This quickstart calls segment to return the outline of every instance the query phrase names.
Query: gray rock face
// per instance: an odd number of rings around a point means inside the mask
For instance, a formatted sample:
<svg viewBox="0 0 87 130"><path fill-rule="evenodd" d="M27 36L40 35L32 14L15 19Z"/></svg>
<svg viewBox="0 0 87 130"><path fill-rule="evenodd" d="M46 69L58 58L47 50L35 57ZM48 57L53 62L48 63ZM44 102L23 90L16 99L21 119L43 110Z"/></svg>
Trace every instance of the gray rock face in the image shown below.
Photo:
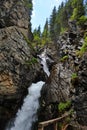
<svg viewBox="0 0 87 130"><path fill-rule="evenodd" d="M63 64L57 64L53 66L51 73L45 85L43 86L42 93L45 103L48 104L58 102L58 103L64 101L66 101L69 97L69 93L70 81L71 71L68 70L61 65Z"/></svg>
<svg viewBox="0 0 87 130"><path fill-rule="evenodd" d="M80 49L84 43L84 35L85 31L83 31L84 33L81 32L77 30L77 32L76 32L72 30L68 32L67 32L61 36L60 36L58 41L57 42L58 49L57 47L52 47L54 46L52 45L48 46L47 51L48 56L52 58L55 62L53 63L55 64L57 64L52 67L52 69L51 73L46 83L43 87L42 91L41 104L41 109L40 113L43 118L38 118L42 120L47 120L56 117L58 112L58 108L55 107L59 105L57 104L60 102L68 100L66 99L71 99L73 102L73 104L76 115L73 120L74 120L75 127L71 124L69 129L79 129L87 129L87 106L87 83L87 52L85 52L83 56L78 56L77 53ZM71 75L76 74L77 74L77 78L75 80L73 76ZM53 45L55 46L55 44ZM56 116L55 114L56 112Z"/></svg>
<svg viewBox="0 0 87 130"><path fill-rule="evenodd" d="M84 126L87 126L87 92L81 94L75 98L74 107L76 111L77 120L79 123L80 124Z"/></svg>
<svg viewBox="0 0 87 130"><path fill-rule="evenodd" d="M21 32L15 27L8 27L10 28L2 29L0 31L0 61L1 61L0 63L1 81L3 80L4 81L9 79L9 83L6 82L7 86L7 91L4 91L3 89L3 85L2 86L0 94L7 93L5 94L10 93L9 88L10 84L11 84L12 89L11 87L10 90L14 92L17 91L17 87L18 85L20 89L22 87L26 87L25 84L25 80L23 83L23 80L27 79L26 84L28 84L30 83L28 82L33 80L33 77L35 77L36 73L34 69L35 68L37 68L37 71L39 71L39 67L41 66L34 67L39 64L35 64L31 63L33 64L30 63L33 57L32 54L32 49L29 47L27 42L25 41L23 36ZM33 69L33 72L30 72L31 68ZM29 73L33 73L33 75L32 75ZM13 78L13 79L11 78L12 76ZM2 76L4 75L5 77ZM22 80L22 84L21 82ZM4 83L0 83L2 84ZM13 85L14 84L16 85Z"/></svg>
<svg viewBox="0 0 87 130"><path fill-rule="evenodd" d="M0 3L0 28L2 28L6 26L8 27L9 26L13 26L14 25L19 27L22 28L28 29L29 17L28 12L28 8L27 10L25 1L21 0L20 1L18 0L11 0L5 1L7 0L1 0Z"/></svg>
<svg viewBox="0 0 87 130"><path fill-rule="evenodd" d="M61 63L54 65L51 71L51 73L49 77L46 82L46 83L43 87L41 93L41 101L42 107L41 105L42 113L40 113L43 118L43 119L47 120L53 118L55 116L53 112L52 111L52 110L55 105L57 112L58 114L58 103L67 101L68 99L69 101L69 97L70 81L71 71L63 67Z"/></svg>
<svg viewBox="0 0 87 130"><path fill-rule="evenodd" d="M53 61L57 63L59 58L59 53L58 48L59 50L59 45L55 43L51 42L53 43L51 43L46 46L46 50L47 56L53 60Z"/></svg>
<svg viewBox="0 0 87 130"><path fill-rule="evenodd" d="M27 93L27 89L32 82L35 82L39 80L44 80L44 76L42 68L39 63L38 60L35 59L35 53L31 45L28 45L27 40L27 38L28 34L31 39L31 32L30 19L29 12L30 8L27 5L26 0L1 0L0 3L0 129L3 130L5 129L6 122L14 116L17 110L21 105L24 97Z"/></svg>
<svg viewBox="0 0 87 130"><path fill-rule="evenodd" d="M35 82L40 80L44 80L44 74L42 68L37 60L34 61L33 59L35 59L32 54L33 52L32 48L28 44L25 40L24 36L22 34L18 29L17 27L13 26L12 27L4 28L5 29L0 29L0 123L0 129L4 130L3 129L3 127L5 127L6 122L14 115L18 108L21 104L24 96L27 94L27 89L32 82Z"/></svg>
<svg viewBox="0 0 87 130"><path fill-rule="evenodd" d="M82 57L80 63L78 73L79 81L78 79L78 84L76 86L76 96L75 100L74 105L76 111L77 117L78 122L82 125L87 125L87 53L85 53Z"/></svg>

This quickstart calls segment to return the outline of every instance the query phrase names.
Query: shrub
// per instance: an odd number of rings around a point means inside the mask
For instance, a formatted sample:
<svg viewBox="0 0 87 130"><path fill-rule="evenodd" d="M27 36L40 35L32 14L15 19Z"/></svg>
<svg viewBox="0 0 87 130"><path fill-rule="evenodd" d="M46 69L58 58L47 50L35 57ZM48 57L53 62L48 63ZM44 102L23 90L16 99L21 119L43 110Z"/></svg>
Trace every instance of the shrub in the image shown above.
<svg viewBox="0 0 87 130"><path fill-rule="evenodd" d="M78 21L77 24L81 26L84 26L84 23L87 22L87 17L85 16L81 16Z"/></svg>
<svg viewBox="0 0 87 130"><path fill-rule="evenodd" d="M35 51L33 45L32 47L32 43L29 41L28 37L27 37L22 33L24 39L29 46L32 50L33 51Z"/></svg>
<svg viewBox="0 0 87 130"><path fill-rule="evenodd" d="M77 85L78 81L78 75L75 73L73 73L71 77L71 81L72 85L75 85L73 86Z"/></svg>
<svg viewBox="0 0 87 130"><path fill-rule="evenodd" d="M59 112L63 112L67 109L69 109L71 105L71 101L68 101L64 103L62 102L59 103L58 108Z"/></svg>
<svg viewBox="0 0 87 130"><path fill-rule="evenodd" d="M69 58L69 57L70 56L66 55L59 60L62 62L63 62Z"/></svg>
<svg viewBox="0 0 87 130"><path fill-rule="evenodd" d="M61 27L61 32L60 33L61 35L65 33L68 29L68 28Z"/></svg>
<svg viewBox="0 0 87 130"><path fill-rule="evenodd" d="M76 73L73 73L71 77L71 79L76 79L78 77Z"/></svg>
<svg viewBox="0 0 87 130"><path fill-rule="evenodd" d="M82 56L87 50L87 37L86 35L84 42L84 43L81 48L79 52L78 50L76 54L78 55L76 56Z"/></svg>
<svg viewBox="0 0 87 130"><path fill-rule="evenodd" d="M30 60L25 62L25 64L30 65L32 65L38 62L37 58L33 57L30 59Z"/></svg>

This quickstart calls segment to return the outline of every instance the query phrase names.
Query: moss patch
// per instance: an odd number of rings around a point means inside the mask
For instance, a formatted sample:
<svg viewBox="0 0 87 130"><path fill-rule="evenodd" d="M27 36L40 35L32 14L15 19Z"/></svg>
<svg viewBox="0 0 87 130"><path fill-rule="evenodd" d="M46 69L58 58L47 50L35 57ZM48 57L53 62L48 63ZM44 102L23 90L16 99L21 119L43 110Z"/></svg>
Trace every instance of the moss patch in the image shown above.
<svg viewBox="0 0 87 130"><path fill-rule="evenodd" d="M78 78L77 74L75 73L73 73L71 77L71 79L75 79Z"/></svg>
<svg viewBox="0 0 87 130"><path fill-rule="evenodd" d="M24 64L30 65L34 65L32 64L38 63L38 62L37 58L33 57L29 60L24 62L26 63Z"/></svg>
<svg viewBox="0 0 87 130"><path fill-rule="evenodd" d="M68 101L64 103L62 102L59 103L58 108L59 112L63 112L68 109L69 109L71 105L71 101Z"/></svg>
<svg viewBox="0 0 87 130"><path fill-rule="evenodd" d="M70 56L66 55L59 60L62 62L66 61L69 57Z"/></svg>
<svg viewBox="0 0 87 130"><path fill-rule="evenodd" d="M87 35L84 40L84 43L81 48L79 52L78 50L76 53L77 56L82 56L87 50Z"/></svg>

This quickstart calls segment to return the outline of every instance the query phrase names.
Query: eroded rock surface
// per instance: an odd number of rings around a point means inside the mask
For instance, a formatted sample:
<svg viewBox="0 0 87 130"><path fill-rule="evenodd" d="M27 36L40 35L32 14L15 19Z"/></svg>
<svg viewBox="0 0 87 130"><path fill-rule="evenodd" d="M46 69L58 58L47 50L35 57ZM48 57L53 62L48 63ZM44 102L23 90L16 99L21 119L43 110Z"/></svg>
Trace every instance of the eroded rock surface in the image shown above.
<svg viewBox="0 0 87 130"><path fill-rule="evenodd" d="M30 37L31 33L31 28L29 28L30 22L30 14L29 16L30 7L27 7L27 1L21 0L11 0L5 1L7 0L1 0L0 3L0 129L3 130L5 129L5 126L7 122L8 121L14 116L17 110L21 105L24 97L27 93L27 89L32 82L36 82L40 79L45 79L43 74L43 78L42 77L43 70L38 61L34 63L33 64L32 59L34 59L35 53L30 44L29 46L26 39L27 39L28 34Z"/></svg>
<svg viewBox="0 0 87 130"><path fill-rule="evenodd" d="M27 93L27 89L32 82L36 82L40 80L45 80L44 75L42 67L39 62L38 59L34 61L35 57L33 55L34 53L31 47L32 46L29 46L21 32L20 32L16 26L11 26L13 27L8 27L4 29L0 29L0 123L1 121L0 129L3 129L4 125L6 122L8 120L14 115L20 105L21 105L23 98Z"/></svg>
<svg viewBox="0 0 87 130"><path fill-rule="evenodd" d="M71 78L70 80L71 74L72 72L69 70L63 67L61 63L57 64L52 67L51 73L45 84L42 89L41 94L41 105L42 103L41 109L42 113L40 113L43 118L42 120L47 120L55 117L59 115L55 115L56 113L57 112L53 113L53 111L57 111L58 114L58 105L60 102L64 102L68 100L69 100L69 97L70 93L69 95L70 90L69 92L70 86L70 82ZM55 110L52 110L53 109Z"/></svg>
<svg viewBox="0 0 87 130"><path fill-rule="evenodd" d="M79 52L81 48L84 43L84 40L85 30L82 32L81 30L77 31L79 30L73 31L71 28L71 30L65 33L61 36L59 36L59 38L56 44L57 44L58 47L53 47L53 45L48 46L47 51L48 56L52 58L55 61L53 65L51 73L45 85L43 86L42 93L41 101L42 105L40 110L40 114L45 118L43 119L40 116L39 119L41 120L47 120L53 118L57 116L57 117L60 115L57 115L58 111L58 106L57 108L59 102L63 102L69 99L71 100L73 104L72 104L74 111L73 119L74 124L71 124L69 129L79 129L77 130L83 129L85 130L87 125L87 109L86 111L87 105L87 86L86 88L87 84L87 52L84 52L84 54L79 56L77 52ZM74 74L78 76L75 77L73 76ZM43 112L41 113L41 111L45 111Z"/></svg>
<svg viewBox="0 0 87 130"><path fill-rule="evenodd" d="M76 96L74 106L76 111L77 117L78 122L82 125L85 126L87 125L87 53L85 53L82 57L80 63L78 73L78 79L79 77L78 83L75 87L76 91Z"/></svg>
<svg viewBox="0 0 87 130"><path fill-rule="evenodd" d="M26 7L26 1L22 0L18 1L20 0L11 0L5 1L7 0L1 0L0 3L0 28L7 27L5 26L9 27L7 26L13 26L14 25L19 27L28 29L28 25L29 21L28 23L29 18L28 11Z"/></svg>

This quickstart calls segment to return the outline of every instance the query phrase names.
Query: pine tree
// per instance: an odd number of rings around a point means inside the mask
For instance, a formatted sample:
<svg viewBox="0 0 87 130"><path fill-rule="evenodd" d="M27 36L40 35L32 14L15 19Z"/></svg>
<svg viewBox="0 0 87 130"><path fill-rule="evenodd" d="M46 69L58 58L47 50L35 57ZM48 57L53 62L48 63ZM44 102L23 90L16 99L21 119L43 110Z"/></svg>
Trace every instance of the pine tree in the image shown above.
<svg viewBox="0 0 87 130"><path fill-rule="evenodd" d="M39 37L41 37L41 28L39 24L37 31L38 38Z"/></svg>
<svg viewBox="0 0 87 130"><path fill-rule="evenodd" d="M52 15L50 17L50 36L52 41L54 41L56 39L55 36L55 27L56 15L57 11L56 13L56 8L55 6L52 12Z"/></svg>
<svg viewBox="0 0 87 130"><path fill-rule="evenodd" d="M42 44L44 45L50 42L49 33L49 23L47 18L46 20L42 34Z"/></svg>
<svg viewBox="0 0 87 130"><path fill-rule="evenodd" d="M42 33L42 37L48 38L49 36L49 30L48 19L46 19L46 24L45 22L44 28Z"/></svg>
<svg viewBox="0 0 87 130"><path fill-rule="evenodd" d="M35 45L37 49L41 44L41 28L39 24L38 29L35 29L33 32L33 39L34 47Z"/></svg>
<svg viewBox="0 0 87 130"><path fill-rule="evenodd" d="M87 16L87 0L84 1L85 12L85 16Z"/></svg>
<svg viewBox="0 0 87 130"><path fill-rule="evenodd" d="M83 0L73 0L72 3L73 11L73 15L71 17L72 21L73 20L79 21L79 19L82 15L83 17L85 13L84 9Z"/></svg>

